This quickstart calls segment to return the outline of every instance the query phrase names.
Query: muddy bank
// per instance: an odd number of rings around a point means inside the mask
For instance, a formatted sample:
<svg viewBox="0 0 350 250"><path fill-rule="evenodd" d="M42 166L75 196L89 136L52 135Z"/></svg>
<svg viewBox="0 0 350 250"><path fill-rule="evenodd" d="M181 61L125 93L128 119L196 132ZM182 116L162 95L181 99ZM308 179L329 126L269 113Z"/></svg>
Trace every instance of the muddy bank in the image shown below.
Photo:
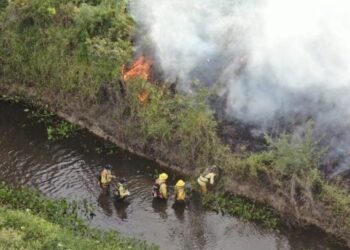
<svg viewBox="0 0 350 250"><path fill-rule="evenodd" d="M198 170L173 153L171 149L163 147L156 142L146 140L145 138L138 137L136 129L133 136L128 133L126 138L125 128L138 129L129 124L127 119L121 120L117 113L119 112L113 100L113 95L109 95L102 101L82 103L75 99L74 95L60 94L59 92L54 94L50 91L43 91L38 93L36 89L31 88L20 85L11 85L11 87L3 86L1 90L1 94L12 95L20 95L32 103L34 99L39 105L47 105L51 109L60 117L74 124L76 124L87 129L96 135L107 140L128 151L156 162L163 166L179 173L194 177L198 174ZM285 219L294 224L307 225L309 224L317 226L326 232L334 235L346 241L347 245L350 246L350 241L349 232L344 233L344 229L339 227L336 220L321 204L316 204L311 210L299 211L291 208L290 204L284 198L284 194L277 194L255 182L245 179L237 178L228 174L224 186L224 191L244 196L252 200L261 202L267 204L275 209Z"/></svg>

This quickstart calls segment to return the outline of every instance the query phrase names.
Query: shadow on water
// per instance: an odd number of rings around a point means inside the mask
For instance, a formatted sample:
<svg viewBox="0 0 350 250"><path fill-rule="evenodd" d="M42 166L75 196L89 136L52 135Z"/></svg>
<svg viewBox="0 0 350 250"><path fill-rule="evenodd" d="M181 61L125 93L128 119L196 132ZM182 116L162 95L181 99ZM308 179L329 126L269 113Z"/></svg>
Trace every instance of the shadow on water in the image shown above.
<svg viewBox="0 0 350 250"><path fill-rule="evenodd" d="M172 206L173 211L174 209L174 213L176 217L179 221L183 223L185 218L184 216L186 204L184 203L175 203Z"/></svg>
<svg viewBox="0 0 350 250"><path fill-rule="evenodd" d="M113 214L113 200L111 197L110 193L111 193L109 188L104 188L100 193L97 200L99 207L101 207L104 211L104 213L108 216L114 215Z"/></svg>
<svg viewBox="0 0 350 250"><path fill-rule="evenodd" d="M99 153L104 145L102 141L91 135L84 133L73 139L52 143L48 142L45 128L26 118L27 114L22 106L0 102L0 169L0 180L20 185L34 186L45 195L52 198L64 198L77 201L87 200L95 210L93 217L90 221L91 225L105 230L116 229L122 233L158 244L163 249L293 249L340 249L325 239L325 235L317 231L297 232L282 233L277 231L266 231L251 223L245 223L234 217L224 216L205 210L201 205L200 195L194 194L189 203L185 204L174 204L173 199L163 202L152 199L151 192L155 174L154 169L160 169L153 162L133 156L125 152L117 150L112 154ZM97 178L102 165L109 163L114 166L112 172L117 178L126 177L128 181L128 188L131 193L126 202L118 202L114 199L113 192L114 182L109 193L101 189L98 184ZM170 173L169 186L173 186L179 177ZM169 196L173 195L172 189Z"/></svg>
<svg viewBox="0 0 350 250"><path fill-rule="evenodd" d="M154 199L153 198L152 203L153 212L157 214L163 219L167 219L168 217L167 210L168 206L168 202L166 200Z"/></svg>
<svg viewBox="0 0 350 250"><path fill-rule="evenodd" d="M128 200L120 201L118 201L114 200L114 203L116 211L117 216L122 220L126 220L127 218L127 208L130 204Z"/></svg>

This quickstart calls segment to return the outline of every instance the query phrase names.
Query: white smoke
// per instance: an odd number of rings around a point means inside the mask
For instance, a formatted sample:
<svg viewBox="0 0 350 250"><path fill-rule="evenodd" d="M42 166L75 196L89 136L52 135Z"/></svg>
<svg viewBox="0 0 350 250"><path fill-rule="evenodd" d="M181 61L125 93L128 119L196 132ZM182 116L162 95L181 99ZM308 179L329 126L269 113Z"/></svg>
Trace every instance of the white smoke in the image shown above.
<svg viewBox="0 0 350 250"><path fill-rule="evenodd" d="M277 118L292 119L296 116L311 117L315 120L318 131L325 134L350 129L350 1L346 0L219 0L133 0L130 7L135 20L143 29L154 47L156 56L165 75L170 81L180 79L179 87L186 91L191 90L191 81L198 80L207 86L220 87L220 94L227 97L226 114L246 122L253 123L266 127L272 126ZM341 151L346 152L350 150L350 136L337 134L329 143L332 148L341 147Z"/></svg>

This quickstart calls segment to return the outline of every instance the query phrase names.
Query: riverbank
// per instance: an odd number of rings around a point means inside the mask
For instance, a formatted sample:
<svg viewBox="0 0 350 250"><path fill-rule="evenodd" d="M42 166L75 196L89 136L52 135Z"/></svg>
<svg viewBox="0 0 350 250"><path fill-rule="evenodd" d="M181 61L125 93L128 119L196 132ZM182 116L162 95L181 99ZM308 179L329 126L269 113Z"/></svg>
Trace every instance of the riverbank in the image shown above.
<svg viewBox="0 0 350 250"><path fill-rule="evenodd" d="M212 210L203 206L203 197L194 192L186 207L179 206L173 206L173 187L179 178L189 180L186 176L179 175L168 169L163 168L154 162L127 152L83 129L74 128L68 136L49 138L47 128L58 128L60 132L67 122L41 109L18 103L0 101L0 131L3 136L0 142L0 168L1 172L0 181L33 188L46 198L53 199L65 199L70 203L77 203L79 211L83 211L82 217L90 227L100 229L105 232L111 230L116 230L122 235L143 240L156 245L163 249L201 249L205 250L218 249L294 249L331 249L338 250L346 248L337 245L333 239L315 228L292 228L278 227L274 229L266 228L261 221L253 222L248 221L253 204L236 200L224 202L233 209L246 214L230 216L222 201L213 204L219 206ZM113 166L112 173L119 178L123 177L128 180L128 188L132 194L124 205L113 201L112 193L108 196L102 192L97 183L97 178L102 166L107 163ZM168 183L170 198L166 204L159 202L153 202L150 190L157 175L165 170L169 175ZM86 204L93 212L93 218L83 216ZM259 218L261 214L255 214L253 218ZM253 211L258 212L256 204Z"/></svg>
<svg viewBox="0 0 350 250"><path fill-rule="evenodd" d="M298 214L298 217L288 204L288 200L282 197L275 197L273 191L264 189L259 182L252 184L248 179L255 180L248 173L240 172L241 175L234 176L229 171L223 179L218 190L218 195L210 196L209 199L211 204L220 204L216 207L208 206L213 209L221 209L226 212L241 217L246 213L246 219L256 221L259 223L266 224L268 228L274 228L278 223L289 224L294 226L303 227L309 225L314 225L326 232L343 240L347 239L341 235L337 235L338 229L342 229L346 232L346 228L340 228L341 224L333 224L337 221L341 219L341 216L335 217L331 220L326 220L327 223L332 223L333 227L325 228L323 222L325 217L321 209L317 212L315 217L311 217L317 209L322 208L323 212L328 210L321 203L319 208L315 205L314 210L308 211L305 210ZM52 109L58 116L82 128L86 128L94 134L113 143L119 147L145 158L158 162L161 166L191 178L196 176L198 169L191 169L184 166L180 167L167 163L166 159L161 159L157 158L157 154L147 154L147 151L140 150L140 140L131 136L127 137L133 140L134 144L132 146L123 140L124 138L112 133L113 127L106 128L105 119L101 119L99 115L92 119L91 113L87 116L90 111L94 109L98 110L98 107L88 109L79 111L79 115L72 110L68 110L66 105L66 109L63 112L56 109ZM41 100L34 94L35 90L27 88L26 95L23 95L23 85L12 85L10 89L1 89L3 93L7 93L6 99L11 100L16 102L21 100L36 106L40 105L46 109L52 107L52 103L46 99ZM255 209L252 213L243 205L237 206L229 202L226 203L221 196L223 192L244 197L256 202L269 205L274 211L278 217L269 214L271 210L267 207L262 210L268 209L263 213L259 214L261 210ZM348 203L339 204L339 211L342 213L343 206ZM238 212L233 208L242 208L243 210ZM340 192L337 190L331 190L331 192ZM339 197L340 202L344 197ZM257 218L254 214L263 218ZM333 216L331 212L327 216ZM107 115L104 112L103 116ZM148 150L150 148L144 147ZM94 111L100 114L98 111Z"/></svg>
<svg viewBox="0 0 350 250"><path fill-rule="evenodd" d="M68 203L64 200L49 200L40 196L38 193L25 188L10 187L1 182L0 187L0 247L3 249L101 249L158 249L158 247L147 244L141 241L124 237L115 232L102 232L95 229L91 229L79 218L77 204Z"/></svg>
<svg viewBox="0 0 350 250"><path fill-rule="evenodd" d="M6 97L15 97L36 105L45 106L62 118L72 123L88 129L93 133L131 152L156 161L162 165L195 178L208 165L215 164L222 167L225 173L218 190L243 196L270 206L284 218L294 224L312 224L350 244L350 198L348 192L340 186L327 181L318 169L321 156L317 143L313 140L311 126L306 126L300 138L296 138L291 135L282 135L278 138L266 138L268 147L265 151L258 153L246 152L239 155L232 152L228 146L223 144L217 134L217 123L207 103L208 93L204 90L194 97L171 93L165 85L155 86L141 79L132 79L123 86L118 83L124 62L130 61L132 52L130 38L133 27L132 22L125 12L125 6L116 6L107 1L95 5L89 4L77 5L35 1L21 5L19 1L12 1L9 7L2 12L0 62L2 66L0 92ZM148 102L139 103L139 94L146 90L150 93ZM38 9L35 4L43 4L43 8Z"/></svg>

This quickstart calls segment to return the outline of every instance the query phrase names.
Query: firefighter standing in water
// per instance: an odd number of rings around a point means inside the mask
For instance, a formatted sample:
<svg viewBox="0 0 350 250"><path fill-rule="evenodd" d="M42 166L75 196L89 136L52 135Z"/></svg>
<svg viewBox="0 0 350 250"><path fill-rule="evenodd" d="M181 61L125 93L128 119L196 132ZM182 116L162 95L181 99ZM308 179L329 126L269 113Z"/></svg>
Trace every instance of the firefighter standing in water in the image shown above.
<svg viewBox="0 0 350 250"><path fill-rule="evenodd" d="M208 189L207 184L208 186L208 182L210 185L214 185L215 179L218 175L218 170L217 166L213 165L212 167L208 168L201 174L197 180L198 184L200 185L202 193L205 194L207 193Z"/></svg>
<svg viewBox="0 0 350 250"><path fill-rule="evenodd" d="M177 202L181 203L185 202L186 196L185 186L185 182L184 181L180 179L176 184L175 187L175 202Z"/></svg>
<svg viewBox="0 0 350 250"><path fill-rule="evenodd" d="M156 179L155 184L154 182L152 193L154 198L162 199L166 200L168 196L167 195L167 189L166 180L168 179L168 175L165 173L161 173L158 179Z"/></svg>
<svg viewBox="0 0 350 250"><path fill-rule="evenodd" d="M111 172L112 166L110 164L106 164L104 168L101 172L99 178L99 183L102 188L108 188L110 183L112 179L112 178L116 178Z"/></svg>
<svg viewBox="0 0 350 250"><path fill-rule="evenodd" d="M130 195L130 192L126 189L127 182L125 178L123 178L117 183L116 187L116 191L115 193L117 200L121 201L125 199L126 197Z"/></svg>

